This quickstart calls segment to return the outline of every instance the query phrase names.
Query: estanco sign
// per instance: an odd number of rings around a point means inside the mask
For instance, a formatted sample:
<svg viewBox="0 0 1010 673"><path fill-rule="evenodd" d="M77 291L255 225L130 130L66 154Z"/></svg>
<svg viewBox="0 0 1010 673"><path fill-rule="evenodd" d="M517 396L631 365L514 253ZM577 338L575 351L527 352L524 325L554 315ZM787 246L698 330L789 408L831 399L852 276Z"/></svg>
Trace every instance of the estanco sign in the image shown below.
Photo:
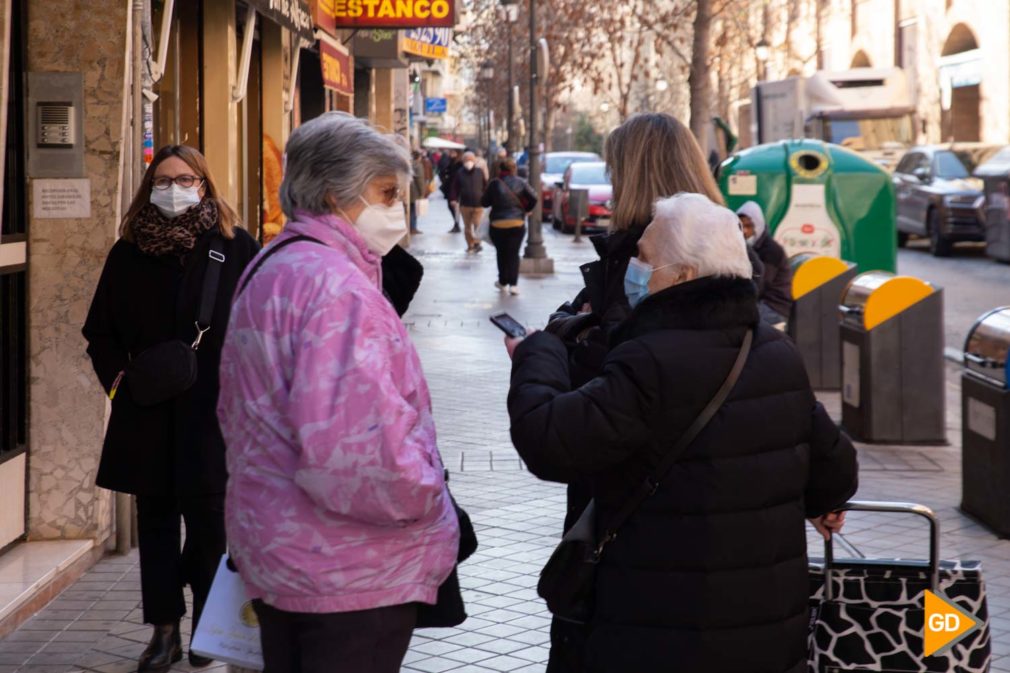
<svg viewBox="0 0 1010 673"><path fill-rule="evenodd" d="M317 0L317 21L322 28L380 28L401 29L435 27L451 28L456 24L455 0Z"/></svg>
<svg viewBox="0 0 1010 673"><path fill-rule="evenodd" d="M325 40L321 40L319 44L320 48L320 57L324 86L339 93L346 95L353 95L354 91L352 78L353 72L352 57L345 51L338 49Z"/></svg>

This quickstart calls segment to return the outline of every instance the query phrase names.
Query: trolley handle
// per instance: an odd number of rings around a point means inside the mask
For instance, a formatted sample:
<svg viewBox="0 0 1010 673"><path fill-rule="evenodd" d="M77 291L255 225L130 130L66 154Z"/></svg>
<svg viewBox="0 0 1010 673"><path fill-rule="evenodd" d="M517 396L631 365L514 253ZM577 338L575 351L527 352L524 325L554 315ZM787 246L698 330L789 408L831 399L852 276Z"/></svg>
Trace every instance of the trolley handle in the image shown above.
<svg viewBox="0 0 1010 673"><path fill-rule="evenodd" d="M939 521L934 511L930 508L922 504L896 502L858 501L849 501L834 511L857 511L891 513L910 513L926 518L930 525L930 550L928 563L930 587L934 592L938 589L939 577ZM825 543L824 561L825 565L825 598L830 601L834 599L834 588L831 579L831 574L834 565L833 550L833 535Z"/></svg>

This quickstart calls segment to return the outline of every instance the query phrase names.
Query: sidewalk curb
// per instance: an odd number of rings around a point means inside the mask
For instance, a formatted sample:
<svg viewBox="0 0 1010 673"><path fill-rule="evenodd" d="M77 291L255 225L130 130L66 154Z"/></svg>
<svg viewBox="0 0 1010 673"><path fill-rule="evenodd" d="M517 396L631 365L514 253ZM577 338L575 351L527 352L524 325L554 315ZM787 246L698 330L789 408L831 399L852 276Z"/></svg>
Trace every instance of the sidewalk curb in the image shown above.
<svg viewBox="0 0 1010 673"><path fill-rule="evenodd" d="M964 355L962 350L960 349L949 347L944 347L944 358L949 361L962 365L964 364Z"/></svg>

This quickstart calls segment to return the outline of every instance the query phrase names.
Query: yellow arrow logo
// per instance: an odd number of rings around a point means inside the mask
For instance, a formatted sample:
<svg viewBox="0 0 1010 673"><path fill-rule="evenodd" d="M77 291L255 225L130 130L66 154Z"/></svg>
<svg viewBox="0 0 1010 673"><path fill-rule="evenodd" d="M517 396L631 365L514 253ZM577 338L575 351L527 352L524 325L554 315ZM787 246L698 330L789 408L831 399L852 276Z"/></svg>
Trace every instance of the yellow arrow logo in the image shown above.
<svg viewBox="0 0 1010 673"><path fill-rule="evenodd" d="M972 632L980 627L978 620L964 611L944 596L925 590L924 656L932 656L942 653Z"/></svg>

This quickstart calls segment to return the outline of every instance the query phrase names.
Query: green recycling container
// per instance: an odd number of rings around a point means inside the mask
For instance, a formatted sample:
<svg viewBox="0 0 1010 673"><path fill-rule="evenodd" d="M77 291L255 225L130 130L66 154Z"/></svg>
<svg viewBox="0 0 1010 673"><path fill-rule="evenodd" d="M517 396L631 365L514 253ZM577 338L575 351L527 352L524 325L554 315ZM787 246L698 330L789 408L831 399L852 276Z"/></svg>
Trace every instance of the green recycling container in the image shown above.
<svg viewBox="0 0 1010 673"><path fill-rule="evenodd" d="M857 264L862 271L877 270L895 272L897 254L894 193L890 175L874 163L843 147L816 140L805 139L781 141L749 148L727 159L720 167L719 183L728 205L733 211L751 199L762 206L769 230L790 257L804 252L840 258Z"/></svg>

